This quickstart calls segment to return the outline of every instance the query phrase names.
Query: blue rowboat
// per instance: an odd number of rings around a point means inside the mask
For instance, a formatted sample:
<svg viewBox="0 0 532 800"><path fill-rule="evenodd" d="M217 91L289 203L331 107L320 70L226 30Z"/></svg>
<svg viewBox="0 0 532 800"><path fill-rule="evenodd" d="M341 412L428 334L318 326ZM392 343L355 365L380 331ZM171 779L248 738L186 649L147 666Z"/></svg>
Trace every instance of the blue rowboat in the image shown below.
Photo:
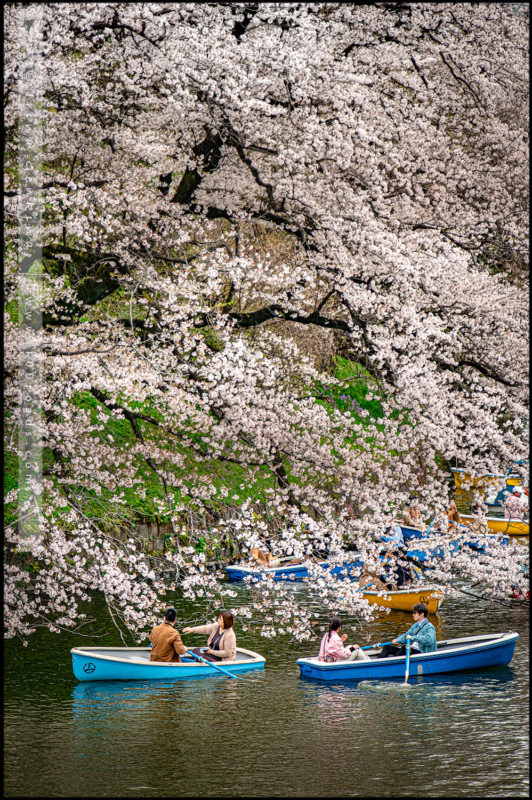
<svg viewBox="0 0 532 800"><path fill-rule="evenodd" d="M413 539L417 539L426 538L427 536L426 532L425 532L420 529L404 525L398 525L401 529L405 542Z"/></svg>
<svg viewBox="0 0 532 800"><path fill-rule="evenodd" d="M490 541L495 544L508 545L510 541L509 536L488 533L484 535L488 542L480 543L478 539L456 540L451 540L448 545L448 549L453 557L459 551L461 547L467 547L478 553L486 553ZM420 544L416 549L416 543L412 543L406 553L409 558L420 563L424 563L431 557L444 558L444 551L443 547L429 548L428 550L419 548L424 546ZM468 534L467 526L458 525L458 533L463 534Z"/></svg>
<svg viewBox="0 0 532 800"><path fill-rule="evenodd" d="M406 552L406 556L420 563L425 563L430 557L443 558L445 554L444 551L444 547L440 546L434 548L424 549L416 549L411 546ZM448 543L446 548L451 555L451 557L459 552L461 544L459 541L453 540Z"/></svg>
<svg viewBox="0 0 532 800"><path fill-rule="evenodd" d="M309 576L307 565L305 563L288 565L287 562L291 561L292 557L280 558L280 566L268 568L260 568L251 566L244 564L233 564L226 567L227 576L229 581L241 581L248 577L253 578L253 581L260 581L269 575L276 581L292 580L293 581L300 581Z"/></svg>
<svg viewBox="0 0 532 800"><path fill-rule="evenodd" d="M226 566L227 579L232 582L242 581L247 577L251 577L254 581L262 581L265 577L270 576L276 581L301 581L309 576L308 568L306 563L296 564L287 564L293 557L279 558L280 563L279 567L261 568L249 566L245 564L234 564ZM357 559L355 561L332 566L326 561L319 562L319 566L330 572L334 577L358 578L363 562Z"/></svg>
<svg viewBox="0 0 532 800"><path fill-rule="evenodd" d="M192 657L184 656L182 662L150 662L150 647L80 647L71 649L73 671L76 678L80 681L118 680L179 679L195 677L220 676L220 671L211 665L195 661ZM254 652L241 648L237 648L235 661L216 662L223 670L236 675L250 671L264 668L265 658Z"/></svg>
<svg viewBox="0 0 532 800"><path fill-rule="evenodd" d="M487 549L486 543L480 543L479 540L469 540L463 543L472 549L477 552L482 553L486 553ZM510 536L502 536L499 534L488 534L485 536L489 537L488 546L491 541L496 544L508 545L510 541Z"/></svg>
<svg viewBox="0 0 532 800"><path fill-rule="evenodd" d="M511 632L444 640L437 642L437 651L410 655L410 676L466 671L510 664L519 635ZM376 657L377 650L373 649L365 652L370 656L370 661L340 661L329 663L319 661L317 657L301 658L297 661L302 676L322 681L337 681L386 680L396 678L404 679L406 656L396 656L380 659Z"/></svg>

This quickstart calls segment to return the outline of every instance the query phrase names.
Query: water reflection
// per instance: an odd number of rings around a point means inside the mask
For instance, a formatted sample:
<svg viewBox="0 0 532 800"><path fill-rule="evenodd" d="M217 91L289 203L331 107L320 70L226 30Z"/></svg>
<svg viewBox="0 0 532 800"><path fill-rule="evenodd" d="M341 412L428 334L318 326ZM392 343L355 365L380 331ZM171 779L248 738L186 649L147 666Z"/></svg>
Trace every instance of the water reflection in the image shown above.
<svg viewBox="0 0 532 800"><path fill-rule="evenodd" d="M75 717L98 716L112 715L116 720L116 715L122 712L141 711L148 708L152 716L156 717L158 713L166 714L168 704L184 709L193 706L194 712L200 714L214 705L223 707L227 714L236 703L239 696L239 688L236 682L216 676L210 677L190 677L185 681L156 680L142 681L114 681L80 682L72 690L72 709ZM253 682L253 676L246 676L244 680Z"/></svg>
<svg viewBox="0 0 532 800"><path fill-rule="evenodd" d="M462 728L461 720L466 723L471 736L480 733L491 720L493 725L500 725L500 714L499 703L507 703L514 675L510 667L497 667L480 673L458 673L450 675L416 677L406 686L400 681L335 682L329 685L301 677L298 686L303 706L313 709L314 722L326 729L338 729L348 720L363 721L382 737L384 730L388 730L388 735L403 735L404 729L418 732L421 737L432 729L446 730L449 726ZM445 733L446 750L450 744Z"/></svg>

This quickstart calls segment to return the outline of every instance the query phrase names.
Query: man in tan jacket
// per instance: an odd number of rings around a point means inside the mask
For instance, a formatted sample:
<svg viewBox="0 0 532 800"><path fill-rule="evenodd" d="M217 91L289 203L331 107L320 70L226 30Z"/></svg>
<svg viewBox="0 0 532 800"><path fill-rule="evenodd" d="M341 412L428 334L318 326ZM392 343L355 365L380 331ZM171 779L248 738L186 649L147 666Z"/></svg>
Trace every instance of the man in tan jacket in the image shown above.
<svg viewBox="0 0 532 800"><path fill-rule="evenodd" d="M174 629L177 614L175 608L168 608L165 612L165 618L163 622L152 629L149 638L152 643L150 655L150 661L181 662L181 655L186 654L186 649L182 642L181 637L178 631Z"/></svg>

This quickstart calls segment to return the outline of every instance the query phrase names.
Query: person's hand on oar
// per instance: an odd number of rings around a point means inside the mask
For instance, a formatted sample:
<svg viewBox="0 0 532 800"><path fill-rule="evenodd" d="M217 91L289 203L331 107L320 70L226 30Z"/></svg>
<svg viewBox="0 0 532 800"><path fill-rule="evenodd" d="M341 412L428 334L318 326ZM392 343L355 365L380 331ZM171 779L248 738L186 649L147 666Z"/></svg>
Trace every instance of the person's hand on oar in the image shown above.
<svg viewBox="0 0 532 800"><path fill-rule="evenodd" d="M365 646L360 649L365 650L366 650L385 647L384 646L392 644L392 642L388 642L384 643L380 643L372 644Z"/></svg>

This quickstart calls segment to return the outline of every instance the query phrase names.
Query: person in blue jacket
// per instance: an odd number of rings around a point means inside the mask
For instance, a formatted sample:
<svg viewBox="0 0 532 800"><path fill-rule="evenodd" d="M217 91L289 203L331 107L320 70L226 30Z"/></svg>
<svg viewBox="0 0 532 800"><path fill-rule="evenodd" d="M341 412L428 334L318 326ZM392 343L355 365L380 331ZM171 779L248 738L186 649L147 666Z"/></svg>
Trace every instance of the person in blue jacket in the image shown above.
<svg viewBox="0 0 532 800"><path fill-rule="evenodd" d="M411 654L437 651L436 634L433 624L427 619L428 615L428 607L423 603L417 603L413 608L414 623L407 632L393 639L392 644L385 645L377 657L382 658L398 655L406 655L406 648L405 643L408 636L411 640Z"/></svg>
<svg viewBox="0 0 532 800"><path fill-rule="evenodd" d="M387 527L383 536L382 537L382 541L385 542L393 543L397 545L404 545L404 536L400 526L393 520Z"/></svg>

